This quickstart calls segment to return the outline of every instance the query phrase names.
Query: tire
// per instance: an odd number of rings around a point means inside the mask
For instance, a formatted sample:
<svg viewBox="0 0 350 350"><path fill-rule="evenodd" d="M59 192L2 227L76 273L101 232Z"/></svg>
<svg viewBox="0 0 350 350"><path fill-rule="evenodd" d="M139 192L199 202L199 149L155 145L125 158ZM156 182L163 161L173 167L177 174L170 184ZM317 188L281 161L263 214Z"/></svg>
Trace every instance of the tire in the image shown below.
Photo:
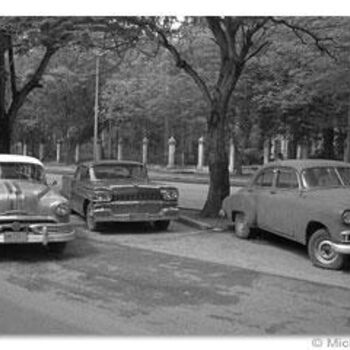
<svg viewBox="0 0 350 350"><path fill-rule="evenodd" d="M320 267L326 269L338 270L342 268L344 264L345 259L344 255L335 252L330 246L327 242L330 242L330 237L328 231L325 229L319 229L313 233L309 240L308 245L308 254L310 259L315 266Z"/></svg>
<svg viewBox="0 0 350 350"><path fill-rule="evenodd" d="M164 220L160 221L156 221L154 222L154 226L157 230L162 231L163 231L167 230L170 224L170 220Z"/></svg>
<svg viewBox="0 0 350 350"><path fill-rule="evenodd" d="M48 248L49 252L57 254L62 254L64 251L66 247L66 242L58 242L54 243L50 243L48 244Z"/></svg>
<svg viewBox="0 0 350 350"><path fill-rule="evenodd" d="M87 227L90 231L97 231L98 227L98 225L95 220L94 218L93 211L93 204L91 201L87 206L85 213L85 219Z"/></svg>
<svg viewBox="0 0 350 350"><path fill-rule="evenodd" d="M235 227L235 234L238 238L242 239L246 239L250 238L251 234L251 230L248 223L246 214L242 212L238 212L240 213L236 213L235 218L234 229Z"/></svg>

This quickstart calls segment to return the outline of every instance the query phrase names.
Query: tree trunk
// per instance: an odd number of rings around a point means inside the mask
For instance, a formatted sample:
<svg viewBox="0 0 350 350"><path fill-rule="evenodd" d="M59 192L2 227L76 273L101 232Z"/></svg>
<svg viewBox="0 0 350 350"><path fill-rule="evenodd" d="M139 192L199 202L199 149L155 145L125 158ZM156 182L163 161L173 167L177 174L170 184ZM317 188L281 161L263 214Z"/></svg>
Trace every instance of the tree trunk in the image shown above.
<svg viewBox="0 0 350 350"><path fill-rule="evenodd" d="M350 162L350 102L348 105L347 126L346 137L344 152L344 161L346 162Z"/></svg>
<svg viewBox="0 0 350 350"><path fill-rule="evenodd" d="M9 117L6 111L6 86L7 74L5 64L5 55L7 47L7 42L6 37L2 31L0 31L0 153L10 153L10 137L11 131Z"/></svg>
<svg viewBox="0 0 350 350"><path fill-rule="evenodd" d="M206 202L202 210L201 215L204 217L216 217L221 208L222 200L229 195L230 190L229 181L228 156L226 145L226 117L225 112L216 110L219 108L214 108L211 112L211 117L208 122L207 142L208 156L209 176L210 180L209 191Z"/></svg>
<svg viewBox="0 0 350 350"><path fill-rule="evenodd" d="M332 128L328 128L323 130L324 145L323 147L324 151L323 154L325 159L334 159L334 147L333 143L334 139L334 129Z"/></svg>

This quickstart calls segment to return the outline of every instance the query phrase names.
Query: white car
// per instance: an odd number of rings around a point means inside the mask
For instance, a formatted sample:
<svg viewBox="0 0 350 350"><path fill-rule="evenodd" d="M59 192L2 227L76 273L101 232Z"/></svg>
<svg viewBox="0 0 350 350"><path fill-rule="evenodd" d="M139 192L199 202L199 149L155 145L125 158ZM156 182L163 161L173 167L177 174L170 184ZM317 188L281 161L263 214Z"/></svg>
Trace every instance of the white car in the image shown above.
<svg viewBox="0 0 350 350"><path fill-rule="evenodd" d="M41 244L46 246L51 250L59 253L63 251L67 242L75 239L75 232L69 221L70 213L70 209L67 200L47 184L44 168L43 164L37 159L32 157L19 155L5 154L0 154L0 244L12 244L16 243L27 244Z"/></svg>

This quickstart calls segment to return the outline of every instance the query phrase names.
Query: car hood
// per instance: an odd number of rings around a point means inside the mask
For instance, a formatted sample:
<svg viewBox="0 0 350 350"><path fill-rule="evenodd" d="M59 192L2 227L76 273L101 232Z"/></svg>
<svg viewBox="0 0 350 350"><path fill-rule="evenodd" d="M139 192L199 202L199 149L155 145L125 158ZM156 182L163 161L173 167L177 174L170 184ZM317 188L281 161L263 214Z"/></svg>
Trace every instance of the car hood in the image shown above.
<svg viewBox="0 0 350 350"><path fill-rule="evenodd" d="M66 201L65 199L46 185L25 180L0 180L0 215L16 214L16 213L26 215L47 215L51 213L50 205L59 201Z"/></svg>
<svg viewBox="0 0 350 350"><path fill-rule="evenodd" d="M324 204L325 205L330 206L336 209L350 209L350 188L345 188L333 188L319 189L311 190L306 193L306 198L310 200L316 201L320 204Z"/></svg>

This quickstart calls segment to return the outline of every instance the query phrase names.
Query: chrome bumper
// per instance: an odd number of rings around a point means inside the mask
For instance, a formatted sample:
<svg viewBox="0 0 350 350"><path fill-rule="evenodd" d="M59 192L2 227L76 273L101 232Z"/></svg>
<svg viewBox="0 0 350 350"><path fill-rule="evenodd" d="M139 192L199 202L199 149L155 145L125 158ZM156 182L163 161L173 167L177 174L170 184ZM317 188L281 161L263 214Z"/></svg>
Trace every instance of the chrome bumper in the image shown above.
<svg viewBox="0 0 350 350"><path fill-rule="evenodd" d="M4 231L0 232L0 244L17 244L15 243L24 244L40 243L46 245L52 242L65 242L72 241L75 237L75 231L70 224L63 223L61 224L32 224L28 226L28 230L24 231Z"/></svg>
<svg viewBox="0 0 350 350"><path fill-rule="evenodd" d="M335 252L342 254L350 254L350 243L336 243L329 241L329 244Z"/></svg>
<svg viewBox="0 0 350 350"><path fill-rule="evenodd" d="M121 214L115 213L111 210L105 208L101 209L97 208L94 209L94 218L95 222L103 223L104 222L134 222L147 221L170 220L176 220L179 216L179 209L176 207L165 207L167 208L162 208L159 212L155 213L139 212L141 213L123 213Z"/></svg>

